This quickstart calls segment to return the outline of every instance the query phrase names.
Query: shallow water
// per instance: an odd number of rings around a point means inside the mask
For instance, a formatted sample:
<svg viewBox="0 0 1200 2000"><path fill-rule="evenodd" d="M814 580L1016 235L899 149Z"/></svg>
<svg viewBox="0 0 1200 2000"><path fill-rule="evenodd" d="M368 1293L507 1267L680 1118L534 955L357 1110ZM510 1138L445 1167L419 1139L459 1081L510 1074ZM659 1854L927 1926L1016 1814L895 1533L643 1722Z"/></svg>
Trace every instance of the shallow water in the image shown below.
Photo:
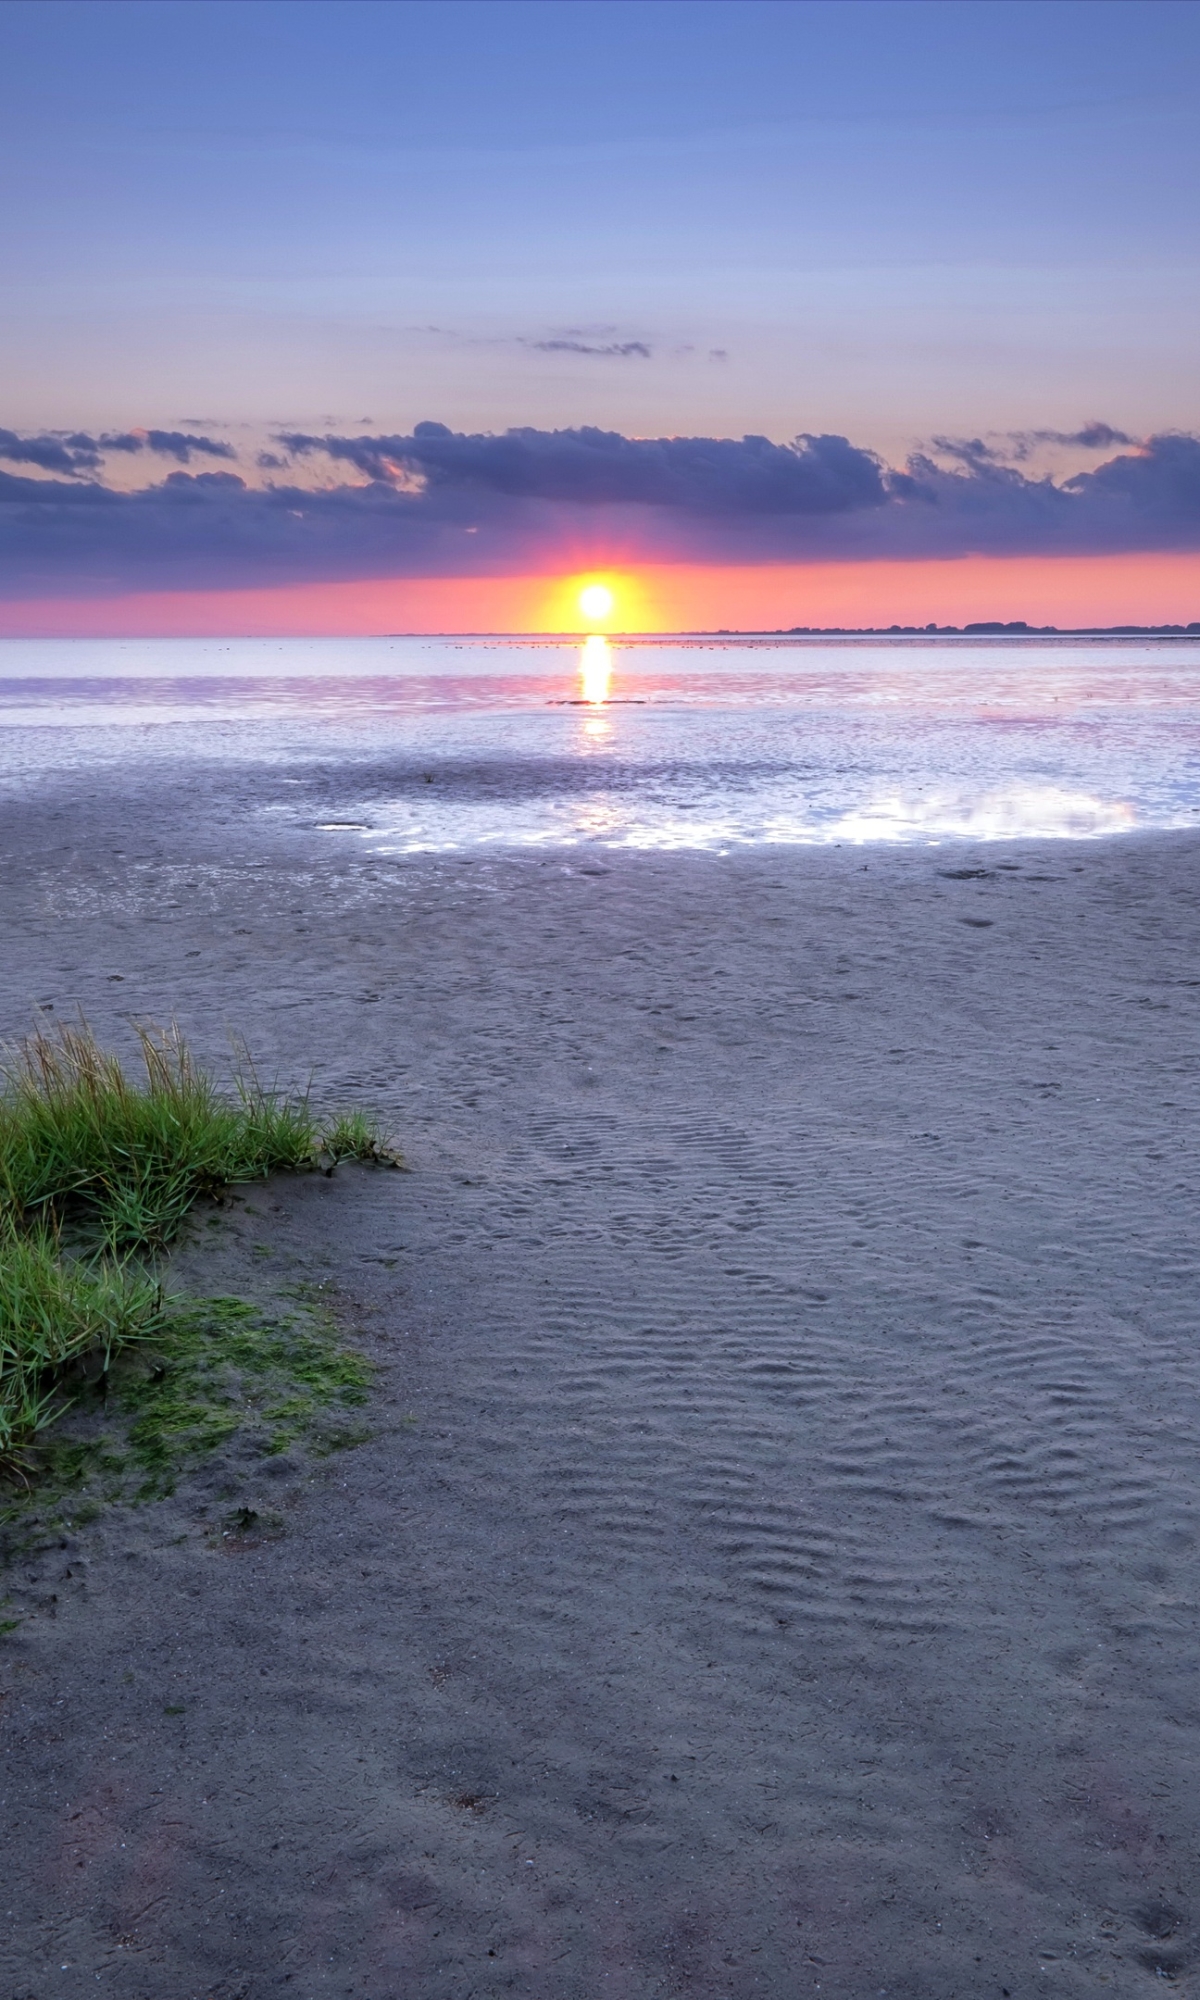
<svg viewBox="0 0 1200 2000"><path fill-rule="evenodd" d="M727 851L751 845L1097 836L1194 826L1200 816L1200 641L714 639L589 642L398 638L361 640L17 641L0 642L0 781L130 762L339 764L347 803L326 826L330 838L392 853L570 845Z"/></svg>

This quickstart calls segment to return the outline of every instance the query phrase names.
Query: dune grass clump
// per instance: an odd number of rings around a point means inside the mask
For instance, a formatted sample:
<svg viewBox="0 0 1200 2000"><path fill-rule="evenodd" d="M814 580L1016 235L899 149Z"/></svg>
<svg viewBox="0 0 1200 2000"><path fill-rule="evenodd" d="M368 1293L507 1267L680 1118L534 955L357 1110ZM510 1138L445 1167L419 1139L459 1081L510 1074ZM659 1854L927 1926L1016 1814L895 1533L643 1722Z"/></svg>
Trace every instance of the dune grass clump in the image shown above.
<svg viewBox="0 0 1200 2000"><path fill-rule="evenodd" d="M64 1404L64 1371L92 1356L103 1373L118 1348L162 1333L169 1313L153 1268L154 1256L175 1237L196 1199L275 1172L332 1167L343 1159L392 1160L365 1114L345 1113L322 1131L306 1095L287 1095L263 1088L245 1054L228 1095L196 1063L177 1029L138 1028L143 1073L130 1077L117 1056L101 1048L83 1020L76 1026L37 1027L0 1068L0 1467L18 1462L21 1450Z"/></svg>
<svg viewBox="0 0 1200 2000"><path fill-rule="evenodd" d="M145 1077L129 1078L118 1057L100 1048L87 1025L38 1031L23 1042L4 1067L0 1111L0 1202L19 1223L38 1216L59 1223L73 1217L112 1249L143 1248L168 1242L197 1198L234 1183L312 1164L323 1145L306 1097L288 1097L264 1090L248 1065L235 1077L235 1095L224 1098L209 1075L196 1065L178 1030L137 1029Z"/></svg>
<svg viewBox="0 0 1200 2000"><path fill-rule="evenodd" d="M161 1332L166 1314L159 1285L152 1277L106 1258L89 1262L63 1257L58 1239L43 1225L22 1233L9 1218L0 1218L0 1466L19 1464L21 1452L61 1407L63 1379L70 1368L92 1360L100 1373L107 1369L115 1352L136 1340L153 1338Z"/></svg>

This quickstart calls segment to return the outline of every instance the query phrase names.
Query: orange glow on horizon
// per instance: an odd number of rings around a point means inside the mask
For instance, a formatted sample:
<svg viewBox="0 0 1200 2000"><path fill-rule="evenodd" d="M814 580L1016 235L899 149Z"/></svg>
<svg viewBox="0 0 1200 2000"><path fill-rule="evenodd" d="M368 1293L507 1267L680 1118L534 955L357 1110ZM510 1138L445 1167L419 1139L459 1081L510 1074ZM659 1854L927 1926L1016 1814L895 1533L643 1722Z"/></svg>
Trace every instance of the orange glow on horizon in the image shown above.
<svg viewBox="0 0 1200 2000"><path fill-rule="evenodd" d="M601 581L613 594L613 610L600 624L613 633L765 631L791 627L952 624L992 618L1064 626L1189 622L1200 618L1200 558L1193 554L1159 553L1092 557L972 557L940 561L717 567L661 565L550 576L384 579L244 590L143 593L106 597L0 601L0 637L297 637L459 633L580 633L580 591Z"/></svg>

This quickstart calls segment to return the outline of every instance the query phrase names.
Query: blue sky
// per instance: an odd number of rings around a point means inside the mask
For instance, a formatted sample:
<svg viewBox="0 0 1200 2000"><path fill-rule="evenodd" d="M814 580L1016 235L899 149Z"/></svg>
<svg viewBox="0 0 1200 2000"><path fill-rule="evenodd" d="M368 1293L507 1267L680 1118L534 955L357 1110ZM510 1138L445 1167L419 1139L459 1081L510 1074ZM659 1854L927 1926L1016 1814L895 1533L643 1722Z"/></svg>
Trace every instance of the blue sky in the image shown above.
<svg viewBox="0 0 1200 2000"><path fill-rule="evenodd" d="M21 0L0 10L0 64L7 79L3 145L3 421L17 427L205 423L406 430L423 417L466 429L595 424L644 433L840 432L893 456L934 433L1067 427L1097 415L1140 434L1200 420L1198 256L1200 10L1195 5L841 0L832 5L555 0L325 5Z"/></svg>

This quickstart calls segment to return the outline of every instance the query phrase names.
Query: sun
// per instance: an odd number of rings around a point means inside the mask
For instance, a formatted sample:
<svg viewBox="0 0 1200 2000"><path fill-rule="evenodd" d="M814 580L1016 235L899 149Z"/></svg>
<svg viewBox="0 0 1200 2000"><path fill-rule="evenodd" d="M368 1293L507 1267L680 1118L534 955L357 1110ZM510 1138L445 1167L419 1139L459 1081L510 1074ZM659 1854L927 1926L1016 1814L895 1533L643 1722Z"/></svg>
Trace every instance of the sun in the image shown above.
<svg viewBox="0 0 1200 2000"><path fill-rule="evenodd" d="M614 595L611 589L603 583L590 583L579 593L579 608L586 619L598 621L607 618L613 609Z"/></svg>

